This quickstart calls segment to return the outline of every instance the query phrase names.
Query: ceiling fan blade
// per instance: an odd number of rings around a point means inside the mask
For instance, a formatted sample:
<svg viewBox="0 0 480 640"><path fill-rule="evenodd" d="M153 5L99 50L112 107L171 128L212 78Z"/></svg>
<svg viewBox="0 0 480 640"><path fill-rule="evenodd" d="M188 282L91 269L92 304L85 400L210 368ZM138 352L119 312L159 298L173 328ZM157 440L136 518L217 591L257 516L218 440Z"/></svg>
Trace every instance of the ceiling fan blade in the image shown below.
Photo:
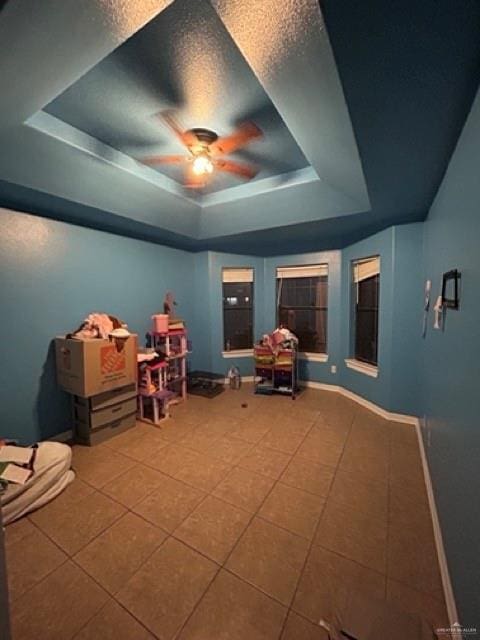
<svg viewBox="0 0 480 640"><path fill-rule="evenodd" d="M163 155L165 156L157 155L153 155L142 158L138 161L148 165L163 164L181 164L187 160L186 156L180 155Z"/></svg>
<svg viewBox="0 0 480 640"><path fill-rule="evenodd" d="M169 110L158 113L157 116L158 118L171 129L171 131L175 134L182 144L188 148L197 145L198 141L194 133L189 131L182 130L181 126L175 117L172 110Z"/></svg>
<svg viewBox="0 0 480 640"><path fill-rule="evenodd" d="M246 145L253 140L263 137L263 132L252 122L246 122L238 127L236 131L230 135L218 139L210 145L209 150L214 155L228 155Z"/></svg>
<svg viewBox="0 0 480 640"><path fill-rule="evenodd" d="M249 180L255 177L258 173L258 169L252 165L243 164L231 160L221 159L216 159L212 162L218 170L233 174L237 177Z"/></svg>

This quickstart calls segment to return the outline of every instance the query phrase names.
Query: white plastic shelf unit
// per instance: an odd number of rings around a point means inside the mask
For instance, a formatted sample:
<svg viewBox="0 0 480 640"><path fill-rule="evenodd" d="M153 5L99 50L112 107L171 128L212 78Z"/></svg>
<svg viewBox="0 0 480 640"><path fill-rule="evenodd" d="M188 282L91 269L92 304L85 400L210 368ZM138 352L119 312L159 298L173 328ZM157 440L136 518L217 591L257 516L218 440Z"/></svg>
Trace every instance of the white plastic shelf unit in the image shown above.
<svg viewBox="0 0 480 640"><path fill-rule="evenodd" d="M150 332L151 345L157 353L165 355L165 361L152 367L146 366L145 376L139 375L139 419L157 424L163 419L169 416L168 405L187 399L187 372L186 368L187 346L187 333L185 329L176 329L164 333L156 332ZM152 404L152 420L147 419L145 409L147 402Z"/></svg>
<svg viewBox="0 0 480 640"><path fill-rule="evenodd" d="M153 347L157 353L164 353L168 362L166 388L175 393L177 397L185 400L187 395L187 372L186 368L187 346L187 333L185 329L173 330L166 333L151 333Z"/></svg>

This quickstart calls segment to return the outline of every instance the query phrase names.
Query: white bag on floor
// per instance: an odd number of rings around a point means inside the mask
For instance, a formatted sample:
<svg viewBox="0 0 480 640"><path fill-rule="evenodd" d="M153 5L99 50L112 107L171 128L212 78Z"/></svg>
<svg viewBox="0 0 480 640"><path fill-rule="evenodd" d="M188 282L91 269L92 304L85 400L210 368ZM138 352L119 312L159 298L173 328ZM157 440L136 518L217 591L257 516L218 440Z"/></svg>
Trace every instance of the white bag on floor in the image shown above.
<svg viewBox="0 0 480 640"><path fill-rule="evenodd" d="M33 466L34 472L31 478L23 485L10 484L0 496L0 502L2 509L2 515L4 524L11 522L48 502L61 492L75 478L74 473L70 470L72 454L71 448L65 444L54 442L43 442L38 445Z"/></svg>

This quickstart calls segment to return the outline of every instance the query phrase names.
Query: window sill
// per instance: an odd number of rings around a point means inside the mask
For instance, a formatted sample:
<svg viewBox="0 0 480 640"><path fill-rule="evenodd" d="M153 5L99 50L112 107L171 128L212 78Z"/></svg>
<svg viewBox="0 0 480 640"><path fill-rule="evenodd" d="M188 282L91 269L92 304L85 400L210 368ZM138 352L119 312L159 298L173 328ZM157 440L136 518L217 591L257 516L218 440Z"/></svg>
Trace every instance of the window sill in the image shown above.
<svg viewBox="0 0 480 640"><path fill-rule="evenodd" d="M314 362L327 362L328 360L328 354L324 353L308 352L299 352L299 357L300 359Z"/></svg>
<svg viewBox="0 0 480 640"><path fill-rule="evenodd" d="M222 356L225 358L234 358L249 357L253 357L253 349L237 349L239 350L222 351Z"/></svg>
<svg viewBox="0 0 480 640"><path fill-rule="evenodd" d="M378 378L378 367L373 365L369 364L353 359L345 359L345 363L347 367L356 371L364 374L374 378Z"/></svg>

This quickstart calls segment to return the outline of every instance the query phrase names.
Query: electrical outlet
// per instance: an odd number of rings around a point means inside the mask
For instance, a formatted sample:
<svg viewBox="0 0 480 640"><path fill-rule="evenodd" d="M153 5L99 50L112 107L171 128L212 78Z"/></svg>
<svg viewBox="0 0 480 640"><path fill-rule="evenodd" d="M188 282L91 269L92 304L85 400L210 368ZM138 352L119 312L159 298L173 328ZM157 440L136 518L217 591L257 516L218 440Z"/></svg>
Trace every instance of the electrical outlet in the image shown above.
<svg viewBox="0 0 480 640"><path fill-rule="evenodd" d="M337 366L335 365L331 365L331 372L332 374L336 374L337 372Z"/></svg>

